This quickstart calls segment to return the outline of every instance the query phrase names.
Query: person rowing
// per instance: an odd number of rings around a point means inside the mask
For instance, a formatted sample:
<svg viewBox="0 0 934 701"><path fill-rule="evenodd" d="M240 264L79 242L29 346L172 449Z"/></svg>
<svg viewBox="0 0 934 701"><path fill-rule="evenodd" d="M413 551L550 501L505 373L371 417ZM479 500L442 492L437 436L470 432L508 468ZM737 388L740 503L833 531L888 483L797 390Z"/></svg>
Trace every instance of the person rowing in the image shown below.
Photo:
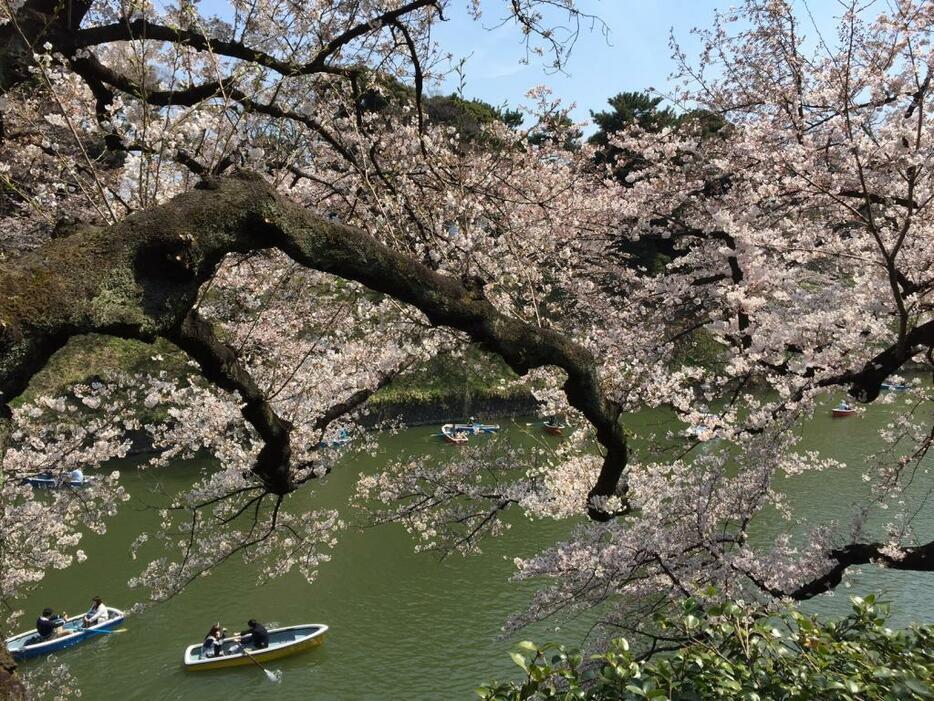
<svg viewBox="0 0 934 701"><path fill-rule="evenodd" d="M87 628L107 621L110 617L109 611L106 605L104 605L100 596L94 596L89 609L82 619L83 627Z"/></svg>
<svg viewBox="0 0 934 701"><path fill-rule="evenodd" d="M254 619L248 620L248 630L243 631L239 637L240 644L250 643L256 649L264 649L268 647L269 643L269 634L265 627Z"/></svg>
<svg viewBox="0 0 934 701"><path fill-rule="evenodd" d="M67 612L59 616L54 613L53 609L46 607L36 622L36 628L40 641L44 642L56 638L68 635L68 632L63 629L67 619Z"/></svg>

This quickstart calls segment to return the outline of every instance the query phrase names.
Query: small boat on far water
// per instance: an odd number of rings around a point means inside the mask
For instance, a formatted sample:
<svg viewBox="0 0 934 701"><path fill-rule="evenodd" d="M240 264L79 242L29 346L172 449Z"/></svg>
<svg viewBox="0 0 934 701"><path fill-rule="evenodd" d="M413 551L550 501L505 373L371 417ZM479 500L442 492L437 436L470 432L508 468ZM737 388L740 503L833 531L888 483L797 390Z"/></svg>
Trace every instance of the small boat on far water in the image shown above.
<svg viewBox="0 0 934 701"><path fill-rule="evenodd" d="M75 488L84 488L90 486L94 481L95 477L82 477L81 480L72 478L69 474L61 475L55 475L50 472L45 472L29 477L23 478L22 483L27 484L35 488L40 489Z"/></svg>
<svg viewBox="0 0 934 701"><path fill-rule="evenodd" d="M701 442L708 441L716 436L716 426L718 419L716 415L705 412L701 414L699 423L691 424L683 433L690 438L694 438Z"/></svg>
<svg viewBox="0 0 934 701"><path fill-rule="evenodd" d="M334 439L326 440L319 442L319 448L338 448L346 446L351 441L351 437L348 430L342 428Z"/></svg>
<svg viewBox="0 0 934 701"><path fill-rule="evenodd" d="M881 384L881 388L885 390L894 391L905 391L909 389L908 385L903 383L890 383L886 382Z"/></svg>
<svg viewBox="0 0 934 701"><path fill-rule="evenodd" d="M494 433L500 430L499 424L484 424L472 419L469 423L455 423L452 428L455 432L473 435Z"/></svg>
<svg viewBox="0 0 934 701"><path fill-rule="evenodd" d="M467 435L463 432L457 431L454 424L444 424L441 429L441 436L449 443L459 445L466 444L468 441Z"/></svg>
<svg viewBox="0 0 934 701"><path fill-rule="evenodd" d="M544 422L543 427L546 432L552 435L561 435L566 426L560 423L560 421L555 417L553 417Z"/></svg>
<svg viewBox="0 0 934 701"><path fill-rule="evenodd" d="M841 401L831 412L832 416L837 418L850 416L856 413L856 409L849 403L845 401Z"/></svg>
<svg viewBox="0 0 934 701"><path fill-rule="evenodd" d="M267 648L257 649L248 644L246 652L237 640L225 640L222 644L223 654L216 656L204 656L202 644L195 644L186 648L183 660L186 669L192 671L210 670L263 663L296 654L317 647L323 643L325 634L328 630L328 626L323 624L305 624L268 630L269 644Z"/></svg>
<svg viewBox="0 0 934 701"><path fill-rule="evenodd" d="M18 661L40 656L68 648L94 638L112 634L114 629L124 622L125 618L124 611L111 607L107 607L109 619L88 628L82 626L83 614L68 618L61 628L68 634L42 642L35 630L28 631L7 639L6 646L12 657Z"/></svg>

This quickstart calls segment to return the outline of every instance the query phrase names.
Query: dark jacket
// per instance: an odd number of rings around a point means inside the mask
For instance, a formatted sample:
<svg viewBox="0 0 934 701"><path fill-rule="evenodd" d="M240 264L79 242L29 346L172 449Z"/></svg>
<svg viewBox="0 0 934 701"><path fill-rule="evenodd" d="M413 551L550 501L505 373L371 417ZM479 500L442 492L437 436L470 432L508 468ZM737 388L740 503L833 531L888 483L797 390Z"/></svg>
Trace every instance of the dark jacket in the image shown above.
<svg viewBox="0 0 934 701"><path fill-rule="evenodd" d="M40 616L36 622L36 628L37 632L41 638L47 638L51 636L56 628L64 624L64 619L57 615L54 614L49 617Z"/></svg>
<svg viewBox="0 0 934 701"><path fill-rule="evenodd" d="M269 641L269 635L265 627L261 624L257 623L241 634L241 639L246 642L251 642L256 648L260 649L268 647Z"/></svg>

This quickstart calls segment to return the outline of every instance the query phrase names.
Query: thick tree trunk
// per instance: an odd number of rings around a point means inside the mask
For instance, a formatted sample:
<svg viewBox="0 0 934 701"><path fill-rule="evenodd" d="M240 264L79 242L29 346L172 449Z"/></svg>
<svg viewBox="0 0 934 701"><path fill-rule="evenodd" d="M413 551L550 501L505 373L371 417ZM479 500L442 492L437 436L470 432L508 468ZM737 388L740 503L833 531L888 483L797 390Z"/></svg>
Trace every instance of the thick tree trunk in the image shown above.
<svg viewBox="0 0 934 701"><path fill-rule="evenodd" d="M58 45L73 30L77 29L90 8L91 0L27 0L16 9L15 20L0 26L0 94L31 78L30 69L34 64L33 54L41 51L46 40ZM10 3L15 7L18 3Z"/></svg>

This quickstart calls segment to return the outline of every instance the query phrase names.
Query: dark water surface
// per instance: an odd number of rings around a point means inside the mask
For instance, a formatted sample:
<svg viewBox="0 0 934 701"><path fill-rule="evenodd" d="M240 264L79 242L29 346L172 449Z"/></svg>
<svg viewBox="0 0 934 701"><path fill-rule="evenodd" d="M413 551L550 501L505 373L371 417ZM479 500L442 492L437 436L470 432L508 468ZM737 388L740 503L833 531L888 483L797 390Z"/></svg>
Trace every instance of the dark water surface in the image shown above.
<svg viewBox="0 0 934 701"><path fill-rule="evenodd" d="M413 553L413 542L399 526L361 528L362 520L345 506L359 474L379 469L391 456L428 451L442 459L458 448L438 444L429 426L380 437L383 453L374 458L349 451L336 470L310 494L298 494L290 507L337 508L352 526L343 532L331 562L324 564L312 585L295 573L259 586L249 566L232 560L170 601L128 618L125 633L105 637L60 654L78 680L85 699L225 701L250 697L287 701L312 699L344 701L394 699L417 701L476 698L472 690L491 677L513 677L516 669L505 653L511 644L497 637L505 618L525 604L533 585L510 583L514 556L528 556L569 532L571 523L517 523L501 538L486 544L482 555L465 559ZM144 505L165 503L156 490L172 493L190 484L203 464L188 462L160 470L136 471L131 464L121 465L123 482L132 496L103 537L87 537L82 544L90 559L84 564L48 576L39 592L24 602L27 624L44 605L78 613L93 594L100 593L108 604L127 609L141 595L125 585L144 563L129 559L129 545L141 531L157 526L158 514ZM893 406L874 405L862 417L834 420L822 413L805 428L805 446L847 462L845 470L780 479L778 486L789 495L799 517L823 520L847 514L851 505L865 497L869 488L859 477L865 468L864 457L880 448L875 429L893 416ZM232 631L241 629L250 616L270 624L325 623L332 627L325 645L313 652L269 663L283 674L280 684L271 684L255 666L191 674L180 666L185 645L200 641L211 624L218 619ZM934 620L934 576L866 567L851 588L807 605L826 614L846 612L848 594L880 590L897 608L893 624ZM520 637L578 643L588 621L552 621L525 632ZM660 412L644 412L631 422L655 430L684 428ZM522 421L505 424L504 440L526 443L543 439ZM915 521L919 538L934 538L934 499ZM759 528L755 538L765 541L790 525L775 518ZM918 485L934 485L930 474L919 474ZM872 518L885 523L884 512Z"/></svg>

